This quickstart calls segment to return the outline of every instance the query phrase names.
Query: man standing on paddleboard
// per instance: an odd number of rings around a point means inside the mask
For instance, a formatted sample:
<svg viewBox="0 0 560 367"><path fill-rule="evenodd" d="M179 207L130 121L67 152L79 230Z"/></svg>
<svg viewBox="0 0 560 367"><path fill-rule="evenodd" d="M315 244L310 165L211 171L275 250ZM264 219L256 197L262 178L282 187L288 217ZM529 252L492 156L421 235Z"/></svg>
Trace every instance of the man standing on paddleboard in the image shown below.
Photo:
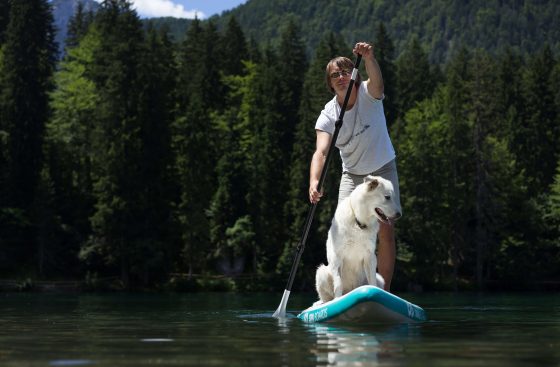
<svg viewBox="0 0 560 367"><path fill-rule="evenodd" d="M395 200L401 212L398 178L395 152L389 136L382 101L384 97L384 85L381 71L374 54L374 46L365 42L357 42L352 53L362 56L368 77L367 81L361 81L359 74L352 89L338 137L335 145L339 149L342 160L342 175L340 184L338 202L349 196L356 186L360 184L367 175L376 175L390 180L393 184L395 192ZM349 85L354 64L349 58L337 57L328 62L326 68L326 82L329 89L334 95L321 112L316 123L316 150L311 160L309 196L311 203L317 203L323 194L318 189L319 179L326 160L335 126ZM389 291L394 271L396 252L394 224L380 223L378 250L378 272L385 280L385 290Z"/></svg>

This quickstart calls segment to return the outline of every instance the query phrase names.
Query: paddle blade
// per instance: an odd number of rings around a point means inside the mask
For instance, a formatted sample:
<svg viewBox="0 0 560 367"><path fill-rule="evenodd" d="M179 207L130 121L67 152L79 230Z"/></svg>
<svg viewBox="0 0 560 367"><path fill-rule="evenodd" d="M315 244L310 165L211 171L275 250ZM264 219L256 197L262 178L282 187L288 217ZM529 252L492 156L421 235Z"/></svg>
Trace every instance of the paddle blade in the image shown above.
<svg viewBox="0 0 560 367"><path fill-rule="evenodd" d="M276 318L282 318L280 319L286 318L286 306L289 298L290 292L291 291L285 290L282 299L278 308L272 316Z"/></svg>

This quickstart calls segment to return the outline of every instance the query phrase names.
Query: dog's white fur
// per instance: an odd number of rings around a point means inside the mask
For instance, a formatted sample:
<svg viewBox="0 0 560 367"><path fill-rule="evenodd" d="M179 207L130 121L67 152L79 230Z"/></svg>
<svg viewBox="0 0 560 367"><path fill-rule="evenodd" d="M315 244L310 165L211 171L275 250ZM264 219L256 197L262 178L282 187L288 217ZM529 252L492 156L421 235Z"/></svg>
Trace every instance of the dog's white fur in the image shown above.
<svg viewBox="0 0 560 367"><path fill-rule="evenodd" d="M377 266L376 247L377 235L381 222L390 223L400 217L400 213L394 199L394 190L391 182L381 177L369 175L365 178L363 183L357 186L350 196L343 200L338 206L329 231L326 245L328 265L320 265L317 270L316 277L316 287L320 300L316 303L324 303L341 296L358 287L366 284L384 287L384 280L376 271Z"/></svg>

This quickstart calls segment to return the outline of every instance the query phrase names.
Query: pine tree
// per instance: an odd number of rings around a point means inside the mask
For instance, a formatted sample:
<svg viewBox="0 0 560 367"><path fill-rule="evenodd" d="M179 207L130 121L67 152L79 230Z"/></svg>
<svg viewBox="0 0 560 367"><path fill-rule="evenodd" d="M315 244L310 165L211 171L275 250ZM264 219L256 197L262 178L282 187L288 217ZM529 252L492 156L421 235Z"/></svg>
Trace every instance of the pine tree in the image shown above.
<svg viewBox="0 0 560 367"><path fill-rule="evenodd" d="M474 240L476 251L475 272L475 277L478 288L484 288L485 272L490 256L490 248L493 222L498 219L500 210L494 207L492 199L496 195L492 195L494 179L494 175L490 167L492 167L493 150L497 148L495 144L499 143L491 136L491 132L496 130L495 123L499 110L499 106L493 102L499 93L497 68L487 54L480 51L473 55L471 67L473 78L469 86L472 111L471 116L473 127L473 140L475 167L474 184L475 195L474 220Z"/></svg>
<svg viewBox="0 0 560 367"><path fill-rule="evenodd" d="M530 264L538 262L539 244L534 243L534 238L538 237L540 220L534 220L535 201L525 199L530 196L528 182L525 176L516 163L516 158L512 151L510 139L513 135L510 130L511 122L517 120L522 107L519 70L522 62L508 50L498 61L493 61L488 54L480 52L471 60L471 69L476 71L471 87L471 94L473 113L475 157L477 162L475 186L476 192L475 223L476 269L475 275L479 287L483 287L486 280L509 278L520 269L525 269L524 273L535 273ZM508 259L516 258L515 264ZM507 252L512 256L504 256Z"/></svg>
<svg viewBox="0 0 560 367"><path fill-rule="evenodd" d="M10 2L9 22L4 33L0 69L0 169L2 173L0 193L0 237L6 238L7 247L13 246L14 253L8 257L11 264L18 264L18 257L22 255L19 264L28 263L36 259L36 247L37 241L35 231L38 219L33 208L38 205L37 196L43 157L42 151L45 126L49 116L48 93L52 86L51 82L56 56L56 45L54 41L54 28L50 5L46 0L31 0Z"/></svg>
<svg viewBox="0 0 560 367"><path fill-rule="evenodd" d="M523 101L520 70L524 69L523 61L518 53L514 52L511 48L507 48L503 53L498 56L497 61L499 65L497 73L498 77L499 93L495 98L497 103L499 104L500 118L502 124L501 128L493 132L498 136L506 140L511 151L515 152L516 129L519 124L519 120L523 114Z"/></svg>
<svg viewBox="0 0 560 367"><path fill-rule="evenodd" d="M10 1L5 0L0 2L0 44L1 46L4 42L5 38L4 37L4 33L7 27L9 22L10 6Z"/></svg>
<svg viewBox="0 0 560 367"><path fill-rule="evenodd" d="M37 1L12 3L10 21L6 30L6 42L3 48L1 87L1 113L2 129L8 133L8 155L9 165L7 169L9 180L7 189L11 193L8 202L14 206L29 209L33 200L41 165L41 155L44 126L48 116L48 99L47 94L50 88L55 59L54 54L55 45L53 40L54 30L49 4L45 1Z"/></svg>
<svg viewBox="0 0 560 367"><path fill-rule="evenodd" d="M517 120L518 125L514 127L514 142L513 146L519 162L527 174L527 178L534 184L533 189L539 192L545 192L552 182L554 176L556 160L559 156L560 150L558 144L560 137L560 130L558 126L558 114L554 101L556 91L552 89L551 79L554 66L556 62L549 47L545 46L542 51L535 55L529 60L529 64L523 76L522 87L524 94L524 103L521 119Z"/></svg>
<svg viewBox="0 0 560 367"><path fill-rule="evenodd" d="M397 107L399 116L402 116L417 103L427 98L430 98L435 88L435 83L431 71L427 53L423 50L417 37L414 37L407 48L406 48L397 61Z"/></svg>
<svg viewBox="0 0 560 367"><path fill-rule="evenodd" d="M279 163L285 168L290 158L290 152L292 151L293 139L296 125L299 120L299 106L301 102L301 94L304 76L307 69L307 61L300 29L291 17L286 26L282 31L278 53L278 67L277 72L279 76L280 89L279 102L282 107L281 119L277 123L281 134L280 149L288 154L281 155Z"/></svg>
<svg viewBox="0 0 560 367"><path fill-rule="evenodd" d="M243 35L235 19L231 18L223 38L225 50L222 55L224 60L224 82L228 89L226 100L227 109L219 115L213 115L213 121L219 135L217 139L220 143L217 149L219 158L215 170L218 186L213 196L210 208L210 238L214 252L213 257L221 273L228 274L236 274L243 272L247 261L252 262L252 270L254 274L258 271L257 257L258 249L255 242L243 243L235 240L236 236L254 235L251 218L248 214L246 198L248 193L247 168L250 162L250 148L254 143L252 132L249 128L250 120L249 112L254 106L255 95L252 86L256 77L256 64L239 59L239 55L247 55L247 46Z"/></svg>
<svg viewBox="0 0 560 367"><path fill-rule="evenodd" d="M449 258L449 233L452 221L449 212L450 201L448 184L449 174L447 169L440 169L448 164L446 157L448 153L446 139L448 124L445 114L445 87L437 90L432 98L421 101L405 114L403 128L400 138L395 147L399 154L399 179L403 217L399 220L397 237L398 247L395 281L400 282L408 281L428 287L446 282L449 276L447 269Z"/></svg>
<svg viewBox="0 0 560 367"><path fill-rule="evenodd" d="M533 224L534 203L526 199L528 184L517 161L514 139L516 134L516 128L523 113L523 102L520 70L524 69L523 62L519 54L511 49L507 49L494 60L497 64L494 73L496 78L488 91L472 90L473 98L485 100L483 104L493 106L494 112L484 128L489 135L485 143L487 147L485 155L487 162L487 186L491 199L487 208L483 208L491 218L487 218L489 239L487 250L487 262L484 273L485 281L510 278L521 268L528 269L519 258L524 258L530 261L529 252L520 256L518 250L530 248L531 238L535 237L537 230ZM473 70L479 69L474 58L471 62ZM476 94L482 94L479 98Z"/></svg>
<svg viewBox="0 0 560 367"><path fill-rule="evenodd" d="M141 61L139 76L140 80L139 112L138 110L141 149L140 154L141 165L139 166L138 179L143 183L139 188L138 209L142 215L141 235L143 244L142 251L134 255L141 257L137 262L143 264L143 281L163 280L172 269L173 260L179 255L179 250L174 247L172 212L171 205L175 188L172 182L172 173L173 157L171 149L171 124L174 118L172 113L175 101L173 93L175 86L175 69L172 45L164 30L158 34L152 29L148 29L146 50Z"/></svg>
<svg viewBox="0 0 560 367"><path fill-rule="evenodd" d="M254 38L251 38L248 43L248 59L254 63L258 64L262 61L262 57L260 48Z"/></svg>
<svg viewBox="0 0 560 367"><path fill-rule="evenodd" d="M389 128L392 127L398 115L397 96L398 86L396 72L395 73L394 56L395 48L383 22L381 22L378 27L376 32L376 36L374 44L374 52L382 73L384 84L384 93L385 97L383 103L387 123Z"/></svg>
<svg viewBox="0 0 560 367"><path fill-rule="evenodd" d="M399 246L399 261L407 262L407 266L397 266L416 283L423 273L431 275L421 280L421 284L457 288L463 271L464 259L471 255L467 228L473 209L474 198L472 180L474 168L472 141L473 132L470 117L470 91L469 84L472 79L469 63L469 54L463 49L451 60L446 72L447 80L445 84L437 89L433 97L419 103L404 115L402 135L397 141L396 148L399 153L399 176L404 216L399 226L398 240Z"/></svg>
<svg viewBox="0 0 560 367"><path fill-rule="evenodd" d="M203 38L204 45L203 62L199 83L203 93L202 95L206 104L208 104L208 108L215 110L222 110L224 107L224 101L225 87L221 79L222 70L219 60L222 53L218 46L222 44L222 37L219 33L216 25L213 21L209 21L204 29ZM206 84L204 89L202 84Z"/></svg>
<svg viewBox="0 0 560 367"><path fill-rule="evenodd" d="M178 110L182 111L186 110L190 100L190 96L195 93L198 86L195 82L195 79L200 72L202 65L201 55L203 46L201 42L203 30L200 19L195 18L191 23L185 35L185 39L180 46L178 58L178 62L177 89L176 93L178 98Z"/></svg>
<svg viewBox="0 0 560 367"><path fill-rule="evenodd" d="M185 264L189 272L206 270L206 261L214 255L210 250L210 233L208 213L216 187L214 168L218 159L216 152L220 142L213 139L215 135L214 127L210 122L212 113L220 112L224 106L224 87L220 76L219 63L220 51L217 46L221 42L215 26L211 21L204 29L199 20L195 19L188 30L179 55L177 94L178 98L178 108L174 124L173 143L176 159L176 167L180 189L177 214L182 230L183 256Z"/></svg>
<svg viewBox="0 0 560 367"><path fill-rule="evenodd" d="M178 114L174 124L173 143L176 160L176 168L179 187L179 195L177 209L177 214L182 234L182 256L189 273L207 270L205 265L210 255L209 225L207 214L216 183L211 178L210 173L215 164L213 148L208 138L215 135L210 133L211 129L208 125L209 120L206 110L194 102L189 104L189 111L183 115Z"/></svg>
<svg viewBox="0 0 560 367"><path fill-rule="evenodd" d="M86 33L89 27L93 20L93 12L84 10L84 2L78 2L76 11L74 15L70 18L67 29L67 36L65 42L65 48L72 48L77 46L79 42Z"/></svg>
<svg viewBox="0 0 560 367"><path fill-rule="evenodd" d="M218 32L215 24L211 22L205 24L204 27L200 20L194 18L186 34L185 40L180 47L178 62L178 89L177 93L179 100L179 111L186 111L191 102L200 104L203 109L208 110L213 110L223 108L224 92L225 88L221 79L220 73L222 50L218 49L222 44L222 39ZM197 98L196 102L191 100Z"/></svg>
<svg viewBox="0 0 560 367"><path fill-rule="evenodd" d="M88 78L95 54L99 49L101 41L99 33L92 29L75 48L67 49L66 57L60 63L54 79L57 87L51 94L52 117L47 125L46 144L47 159L44 170L43 179L50 184L50 192L46 192L52 205L43 208L50 211L52 217L57 219L50 231L55 233L49 242L51 247L44 250L46 255L57 253L56 267L68 269L76 268L80 247L92 233L89 219L94 210L92 166L93 147L92 142L94 128L97 126L96 109L100 101L97 86Z"/></svg>
<svg viewBox="0 0 560 367"><path fill-rule="evenodd" d="M148 259L142 257L146 245L144 241L142 229L139 223L143 223L144 211L142 196L143 181L142 172L143 131L139 116L140 96L140 70L144 44L143 29L137 14L127 0L107 0L102 3L93 25L99 30L101 43L92 63L91 77L99 93L100 100L95 112L98 122L93 133L92 156L92 169L95 212L91 219L94 234L91 238L88 247L101 253L105 264L111 269L120 271L120 278L124 287L129 287L146 281L145 274Z"/></svg>
<svg viewBox="0 0 560 367"><path fill-rule="evenodd" d="M303 77L307 67L306 56L299 29L291 19L282 31L280 45L276 51L269 45L259 66L258 76L254 85L256 98L254 109L251 119L254 136L253 150L250 161L250 180L252 184L248 200L254 225L256 229L255 237L258 244L263 244L260 248L259 272L271 274L277 266L276 261L282 252L282 246L287 236L286 225L283 216L275 214L284 209L285 195L290 184L288 180L290 155L292 150L295 128L299 118L298 112L301 96Z"/></svg>
<svg viewBox="0 0 560 367"><path fill-rule="evenodd" d="M253 222L256 229L256 242L262 246L259 252L264 255L259 259L259 272L270 274L274 269L281 250L281 244L285 234L285 228L282 216L276 213L281 210L285 199L286 185L286 168L284 161L286 153L283 149L282 141L286 127L281 125L284 120L284 113L282 81L283 77L278 71L280 64L279 57L274 50L270 47L265 50L263 62L258 67L256 79L253 85L255 98L254 105L250 112L250 124L253 136L250 159L248 166L250 187L248 198L248 205Z"/></svg>
<svg viewBox="0 0 560 367"><path fill-rule="evenodd" d="M222 45L221 50L221 57L220 61L222 65L222 69L225 75L241 75L244 69L243 60L248 60L248 47L246 39L241 27L234 16L231 16L227 24L224 34L221 38Z"/></svg>
<svg viewBox="0 0 560 367"><path fill-rule="evenodd" d="M451 219L449 245L450 262L453 268L453 275L454 287L457 287L463 259L466 255L465 252L469 250L468 243L466 221L472 208L473 198L473 188L470 183L474 170L472 139L472 125L469 120L469 109L470 93L468 85L469 81L473 79L469 64L470 54L462 47L447 66L446 75L446 89L445 102L446 118L448 122L444 146L447 151L447 156L442 166L450 175L443 180L449 184L445 191L448 196L444 199L453 205L449 206L450 211L448 215Z"/></svg>

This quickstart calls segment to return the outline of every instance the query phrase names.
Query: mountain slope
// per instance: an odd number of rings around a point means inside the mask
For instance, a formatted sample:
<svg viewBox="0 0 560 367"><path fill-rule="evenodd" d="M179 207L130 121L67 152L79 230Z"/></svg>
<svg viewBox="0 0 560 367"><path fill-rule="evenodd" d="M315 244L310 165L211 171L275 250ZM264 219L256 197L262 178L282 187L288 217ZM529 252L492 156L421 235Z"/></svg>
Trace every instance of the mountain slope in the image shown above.
<svg viewBox="0 0 560 367"><path fill-rule="evenodd" d="M334 31L341 34L349 44L361 40L373 40L379 23L383 22L395 43L397 54L401 52L412 37L416 36L431 53L430 58L432 62L445 62L452 52L462 46L469 48L482 48L492 51L499 51L507 45L529 53L539 50L544 43L548 43L556 53L560 51L560 2L536 0L474 0L466 2L457 0L332 0L312 1L290 0L249 0L248 2L228 12L223 13L217 20L220 25L225 24L226 18L231 15L235 16L248 36L252 37L260 43L276 42L282 26L290 16L300 24L304 38L309 50L313 49L326 32Z"/></svg>
<svg viewBox="0 0 560 367"><path fill-rule="evenodd" d="M248 38L253 38L260 44L277 44L282 29L290 18L301 26L301 33L310 56L321 38L327 33L333 31L342 35L349 45L360 40L374 41L375 32L380 22L384 23L396 49L396 57L405 48L413 37L417 37L430 55L430 61L434 63L444 63L452 53L461 47L485 49L496 53L507 47L515 48L523 54L536 52L547 42L556 54L560 54L560 2L537 0L472 0L467 2L456 0L332 0L311 1L290 0L249 0L242 5L211 18L220 28L224 27L230 16L235 16ZM99 8L94 0L53 0L56 24L59 30L57 40L61 46L65 38L68 20L80 1L86 5L86 10ZM143 21L158 28L166 26L175 41L182 41L191 20L171 18L151 18Z"/></svg>

